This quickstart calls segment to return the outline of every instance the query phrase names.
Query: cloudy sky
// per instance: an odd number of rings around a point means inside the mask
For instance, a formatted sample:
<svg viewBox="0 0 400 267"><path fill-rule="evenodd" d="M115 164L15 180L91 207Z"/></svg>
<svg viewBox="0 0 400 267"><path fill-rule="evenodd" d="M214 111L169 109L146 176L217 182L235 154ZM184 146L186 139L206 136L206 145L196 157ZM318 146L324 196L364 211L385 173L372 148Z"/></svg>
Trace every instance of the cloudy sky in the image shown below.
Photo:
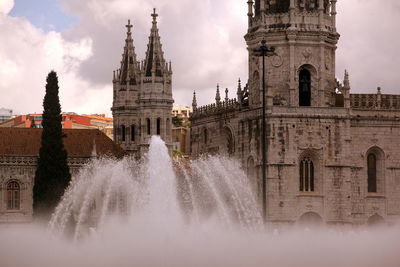
<svg viewBox="0 0 400 267"><path fill-rule="evenodd" d="M143 59L150 29L152 8L156 7L159 14L159 25L165 57L173 62L174 97L176 104L190 105L193 90L197 90L199 105L213 101L216 83L234 90L237 79L247 80L247 58L244 39L247 23L247 0L172 0L0 0L0 107L13 109L15 114L41 112L46 74L53 69L58 72L61 90L60 94L63 111L71 111L79 113L110 113L112 98L112 71L119 67L126 31L124 26L129 18L134 23L134 39L138 58ZM338 30L341 35L337 52L337 76L341 80L345 68L350 71L352 92L375 92L377 86L381 86L384 93L400 93L400 39L399 35L400 17L400 0L338 0Z"/></svg>

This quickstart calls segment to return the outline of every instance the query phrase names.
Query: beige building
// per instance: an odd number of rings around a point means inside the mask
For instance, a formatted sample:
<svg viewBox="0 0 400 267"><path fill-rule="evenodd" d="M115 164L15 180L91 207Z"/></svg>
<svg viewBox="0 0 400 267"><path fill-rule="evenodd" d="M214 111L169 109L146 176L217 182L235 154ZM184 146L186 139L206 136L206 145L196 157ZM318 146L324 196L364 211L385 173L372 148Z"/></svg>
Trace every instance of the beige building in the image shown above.
<svg viewBox="0 0 400 267"><path fill-rule="evenodd" d="M361 224L381 221L392 222L400 219L400 95L385 95L379 88L375 94L351 94L350 78L346 71L342 84L336 79L335 66L336 51L339 35L336 30L336 0L284 0L280 1L264 0L248 0L248 31L245 37L249 54L249 78L244 88L239 82L235 99L230 99L227 92L223 100L217 87L216 102L199 108L194 95L191 140L192 156L198 156L204 153L225 153L238 159L251 178L260 196L262 173L261 139L265 137L267 150L266 159L267 221L271 224L291 224L304 220L317 220L330 224ZM263 59L252 52L259 47L262 40L266 40L268 45L275 47L275 53L265 58L266 106L267 136L262 136L261 132Z"/></svg>
<svg viewBox="0 0 400 267"><path fill-rule="evenodd" d="M162 48L157 23L157 15L154 9L152 26L145 60L139 62L136 55L131 32L132 25L128 21L127 30L127 35L120 69L114 72L113 85L113 103L112 110L114 121L114 141L122 146L125 150L135 154L139 157L145 153L148 149L150 137L153 135L159 135L166 143L171 148L172 137L171 132L172 125L171 114L173 104L172 91L172 72L171 63L166 62Z"/></svg>
<svg viewBox="0 0 400 267"><path fill-rule="evenodd" d="M40 146L42 129L28 128L0 128L0 219L0 223L15 222L30 222L32 219L32 193ZM67 136L63 139L65 148L68 154L68 163L71 173L74 174L91 159L102 156L107 156L122 157L126 153L102 132L96 129L64 129L63 133Z"/></svg>
<svg viewBox="0 0 400 267"><path fill-rule="evenodd" d="M187 119L192 115L193 111L192 107L186 106L173 106L172 112L172 116L177 117L183 118Z"/></svg>
<svg viewBox="0 0 400 267"><path fill-rule="evenodd" d="M173 107L172 111L173 121L174 126L172 129L172 139L173 151L182 153L186 155L190 155L190 123L189 119L193 112L192 107L184 106L177 106L179 105ZM176 122L173 120L179 120ZM181 125L175 125L179 123Z"/></svg>

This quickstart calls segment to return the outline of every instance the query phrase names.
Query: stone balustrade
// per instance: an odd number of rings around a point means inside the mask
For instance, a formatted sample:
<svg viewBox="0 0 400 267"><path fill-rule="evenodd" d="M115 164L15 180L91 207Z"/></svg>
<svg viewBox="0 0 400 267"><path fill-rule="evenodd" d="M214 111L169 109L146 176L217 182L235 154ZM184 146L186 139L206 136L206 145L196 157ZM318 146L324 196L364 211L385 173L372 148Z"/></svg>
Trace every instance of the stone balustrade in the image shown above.
<svg viewBox="0 0 400 267"><path fill-rule="evenodd" d="M240 106L236 99L229 99L226 101L222 101L218 103L215 103L203 106L196 108L194 108L192 117L197 117L213 115L230 111L234 110L240 107Z"/></svg>
<svg viewBox="0 0 400 267"><path fill-rule="evenodd" d="M382 94L376 93L378 94L350 94L351 103L351 107L355 109L369 109L396 110L400 110L400 95L390 95Z"/></svg>

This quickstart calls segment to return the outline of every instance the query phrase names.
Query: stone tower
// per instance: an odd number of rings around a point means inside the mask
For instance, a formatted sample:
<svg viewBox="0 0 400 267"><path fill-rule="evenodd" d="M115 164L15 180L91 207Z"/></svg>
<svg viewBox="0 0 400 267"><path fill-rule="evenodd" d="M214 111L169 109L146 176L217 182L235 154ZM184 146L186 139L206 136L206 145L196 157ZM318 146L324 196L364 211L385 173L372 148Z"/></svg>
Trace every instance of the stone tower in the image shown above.
<svg viewBox="0 0 400 267"><path fill-rule="evenodd" d="M335 105L335 92L336 88L335 75L335 51L339 36L336 30L336 0L254 0L248 0L248 8L248 32L245 37L249 53L249 85L250 105L255 107L260 105L262 94L262 58L253 56L253 50L260 46L260 42L264 39L269 46L275 47L275 55L266 59L267 105L300 106L326 107Z"/></svg>
<svg viewBox="0 0 400 267"><path fill-rule="evenodd" d="M114 121L114 140L126 150L133 153L138 157L142 156L146 152L152 135L158 135L166 142L167 146L171 147L171 115L173 102L172 93L172 73L171 62L167 63L164 57L157 24L157 15L155 9L152 15L153 18L151 31L145 59L141 62L137 61L131 30L132 26L128 20L127 29L127 36L121 63L121 68L114 72L113 83L113 104L112 109Z"/></svg>

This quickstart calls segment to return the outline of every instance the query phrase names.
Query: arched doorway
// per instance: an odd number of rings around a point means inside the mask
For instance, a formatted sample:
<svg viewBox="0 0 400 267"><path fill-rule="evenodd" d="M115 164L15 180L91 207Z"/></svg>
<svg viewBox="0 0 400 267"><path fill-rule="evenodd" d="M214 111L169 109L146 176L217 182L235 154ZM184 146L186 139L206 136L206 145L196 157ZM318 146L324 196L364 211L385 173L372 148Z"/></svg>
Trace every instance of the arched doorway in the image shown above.
<svg viewBox="0 0 400 267"><path fill-rule="evenodd" d="M320 226L323 224L323 220L321 216L317 213L313 212L306 212L308 213L304 213L298 220L298 224L304 226Z"/></svg>
<svg viewBox="0 0 400 267"><path fill-rule="evenodd" d="M367 224L370 226L379 226L384 224L384 222L385 222L383 217L377 214L375 214L368 218Z"/></svg>

